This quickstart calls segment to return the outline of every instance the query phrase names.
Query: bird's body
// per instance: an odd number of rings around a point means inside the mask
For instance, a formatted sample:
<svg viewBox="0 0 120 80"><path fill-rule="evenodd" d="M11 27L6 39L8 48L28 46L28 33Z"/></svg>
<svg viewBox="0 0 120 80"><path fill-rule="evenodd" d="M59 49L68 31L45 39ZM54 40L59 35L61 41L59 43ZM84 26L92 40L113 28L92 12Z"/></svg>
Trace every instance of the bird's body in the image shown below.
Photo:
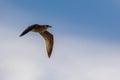
<svg viewBox="0 0 120 80"><path fill-rule="evenodd" d="M24 30L23 32L20 36L20 37L26 34L30 31L34 32L38 32L44 39L46 44L47 54L48 52L48 57L50 58L52 51L53 47L53 43L54 39L53 41L53 35L46 30L49 28L51 28L51 26L47 25L43 25L36 24L29 26L26 30L25 28L25 32Z"/></svg>
<svg viewBox="0 0 120 80"><path fill-rule="evenodd" d="M48 31L46 30L50 27L46 27L42 25L41 26L37 25L30 31L34 32L38 32L41 33L45 31Z"/></svg>

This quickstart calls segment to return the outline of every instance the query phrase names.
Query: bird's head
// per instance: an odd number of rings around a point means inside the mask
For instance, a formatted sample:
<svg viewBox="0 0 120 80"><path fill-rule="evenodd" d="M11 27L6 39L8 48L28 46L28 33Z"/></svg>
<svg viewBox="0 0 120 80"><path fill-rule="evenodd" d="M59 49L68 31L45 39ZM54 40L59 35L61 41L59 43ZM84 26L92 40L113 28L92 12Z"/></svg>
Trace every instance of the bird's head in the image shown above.
<svg viewBox="0 0 120 80"><path fill-rule="evenodd" d="M45 27L50 28L51 28L53 27L49 25L45 25Z"/></svg>

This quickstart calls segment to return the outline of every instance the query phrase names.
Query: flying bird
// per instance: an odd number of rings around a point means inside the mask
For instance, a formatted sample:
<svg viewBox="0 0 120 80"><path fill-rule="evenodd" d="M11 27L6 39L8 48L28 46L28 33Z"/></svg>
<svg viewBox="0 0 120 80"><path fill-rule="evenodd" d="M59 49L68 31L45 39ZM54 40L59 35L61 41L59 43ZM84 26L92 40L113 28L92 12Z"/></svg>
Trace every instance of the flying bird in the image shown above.
<svg viewBox="0 0 120 80"><path fill-rule="evenodd" d="M52 34L51 33L47 31L47 29L53 27L49 25L44 25L34 24L28 27L28 28L24 30L22 34L21 33L20 37L26 34L31 31L33 32L37 32L42 36L45 41L47 53L49 58L50 58L53 48L54 39Z"/></svg>

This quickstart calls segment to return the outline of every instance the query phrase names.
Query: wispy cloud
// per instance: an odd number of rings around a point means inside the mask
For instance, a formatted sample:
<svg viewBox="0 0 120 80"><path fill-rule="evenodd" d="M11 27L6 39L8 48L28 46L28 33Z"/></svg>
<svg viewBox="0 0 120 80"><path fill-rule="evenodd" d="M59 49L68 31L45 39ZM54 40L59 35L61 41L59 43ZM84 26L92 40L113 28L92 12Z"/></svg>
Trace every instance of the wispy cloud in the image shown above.
<svg viewBox="0 0 120 80"><path fill-rule="evenodd" d="M5 38L1 38L0 53L0 74L1 80L37 80L41 79L48 80L75 80L81 80L79 79L86 80L115 80L113 79L119 80L120 78L118 74L120 74L120 62L119 64L120 58L119 60L120 54L119 56L120 50L120 46L115 44L100 42L95 40L83 38L71 37L61 36L57 35L55 38L55 44L53 53L51 59L49 60L46 53L44 44L42 40L39 36L32 36L28 35L25 37L20 38L15 36L19 34L14 35L16 32L9 31L5 30L7 29L1 28L2 30L4 29L3 33L7 33L11 34L9 36L7 34L6 39L8 36L9 40L4 40Z"/></svg>

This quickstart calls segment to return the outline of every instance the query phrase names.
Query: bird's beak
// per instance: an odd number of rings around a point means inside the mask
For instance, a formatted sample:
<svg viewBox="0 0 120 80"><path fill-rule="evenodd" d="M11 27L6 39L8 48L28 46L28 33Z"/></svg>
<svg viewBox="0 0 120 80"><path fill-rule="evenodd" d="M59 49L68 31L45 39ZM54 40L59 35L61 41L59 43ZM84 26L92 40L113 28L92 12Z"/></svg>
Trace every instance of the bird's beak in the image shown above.
<svg viewBox="0 0 120 80"><path fill-rule="evenodd" d="M52 28L52 26L49 26L49 28Z"/></svg>

